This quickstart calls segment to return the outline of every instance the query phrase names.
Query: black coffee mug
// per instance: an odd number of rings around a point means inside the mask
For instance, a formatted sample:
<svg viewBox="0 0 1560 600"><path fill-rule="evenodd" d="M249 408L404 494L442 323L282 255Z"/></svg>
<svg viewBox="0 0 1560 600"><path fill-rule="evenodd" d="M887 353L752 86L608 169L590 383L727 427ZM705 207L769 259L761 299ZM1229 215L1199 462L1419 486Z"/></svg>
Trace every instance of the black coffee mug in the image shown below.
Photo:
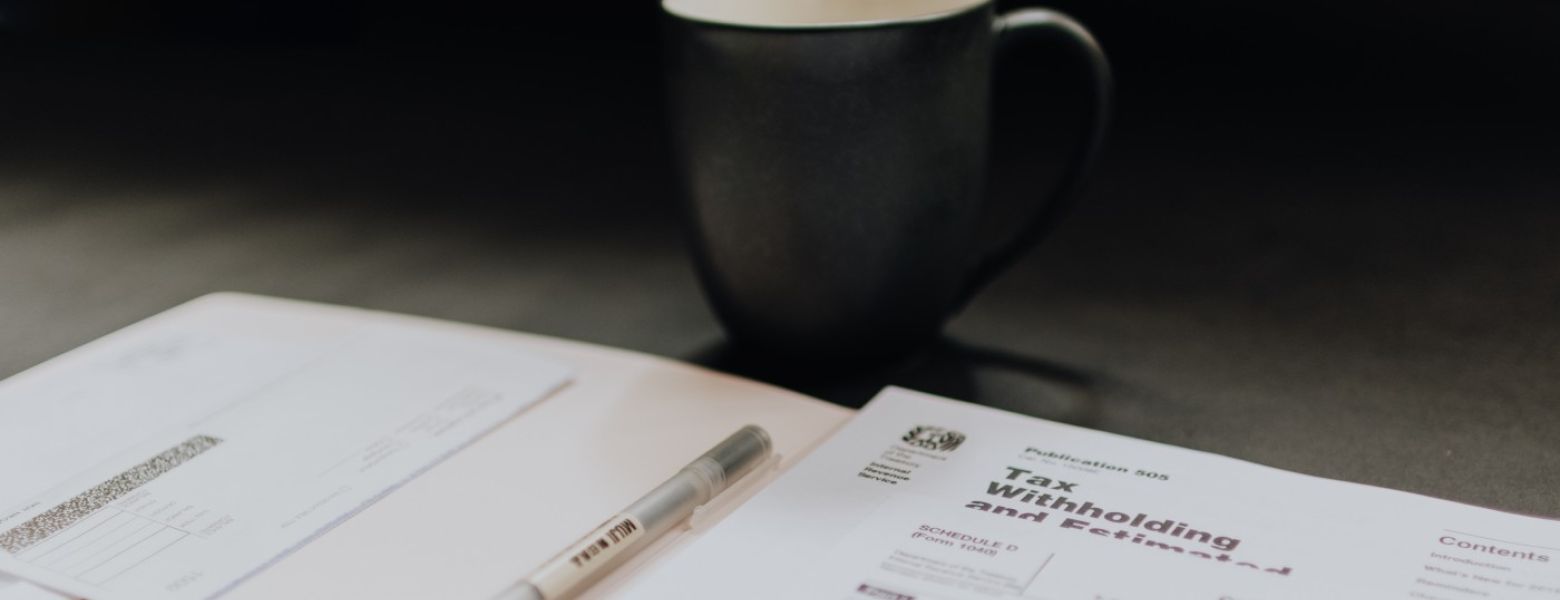
<svg viewBox="0 0 1560 600"><path fill-rule="evenodd" d="M670 123L693 254L706 294L722 323L738 346L803 360L868 359L901 353L936 335L945 320L1045 234L1097 155L1109 113L1111 75L1105 56L1086 29L1065 15L1045 9L1024 9L998 16L989 0L664 0ZM1042 37L1056 41L1087 64L1093 98L1089 131L1055 191L1038 207L1013 241L983 245L975 230L984 209L993 57L1011 42Z"/></svg>

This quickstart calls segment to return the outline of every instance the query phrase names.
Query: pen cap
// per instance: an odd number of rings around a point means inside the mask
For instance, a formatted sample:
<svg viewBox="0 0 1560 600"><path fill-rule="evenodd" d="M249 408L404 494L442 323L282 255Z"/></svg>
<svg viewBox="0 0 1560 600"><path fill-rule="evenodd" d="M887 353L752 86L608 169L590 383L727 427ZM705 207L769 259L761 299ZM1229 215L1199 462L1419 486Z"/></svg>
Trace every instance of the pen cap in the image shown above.
<svg viewBox="0 0 1560 600"><path fill-rule="evenodd" d="M705 478L710 485L710 497L720 493L731 482L739 479L754 469L770 455L772 444L769 434L763 429L754 425L749 425L742 428L704 454L689 467Z"/></svg>

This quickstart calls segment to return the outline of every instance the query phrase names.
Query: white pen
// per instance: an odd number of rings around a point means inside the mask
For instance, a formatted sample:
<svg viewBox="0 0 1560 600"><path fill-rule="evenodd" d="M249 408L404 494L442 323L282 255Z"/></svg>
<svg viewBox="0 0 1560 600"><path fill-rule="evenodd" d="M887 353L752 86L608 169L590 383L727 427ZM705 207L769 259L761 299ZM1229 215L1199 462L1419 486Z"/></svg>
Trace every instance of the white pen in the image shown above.
<svg viewBox="0 0 1560 600"><path fill-rule="evenodd" d="M524 579L495 596L493 600L562 600L573 597L692 515L696 508L706 503L767 459L771 450L771 440L766 430L748 424L682 469L669 479L546 562Z"/></svg>

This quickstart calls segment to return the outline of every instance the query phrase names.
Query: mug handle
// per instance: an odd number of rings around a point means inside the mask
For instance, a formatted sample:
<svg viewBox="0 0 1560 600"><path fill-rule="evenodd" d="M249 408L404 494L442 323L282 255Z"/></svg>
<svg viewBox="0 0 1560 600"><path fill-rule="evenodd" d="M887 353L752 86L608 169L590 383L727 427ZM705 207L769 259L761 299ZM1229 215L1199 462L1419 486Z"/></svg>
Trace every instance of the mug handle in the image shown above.
<svg viewBox="0 0 1560 600"><path fill-rule="evenodd" d="M975 265L964 288L961 303L966 303L981 289L1041 240L1070 205L1073 197L1096 162L1108 127L1113 91L1113 80L1110 65L1102 49L1084 26L1064 13L1044 8L1026 8L1002 14L994 21L999 52L1007 51L1017 41L1058 39L1072 53L1087 63L1091 97L1089 132L1083 139L1074 157L1061 176L1046 201L1011 240L997 247Z"/></svg>

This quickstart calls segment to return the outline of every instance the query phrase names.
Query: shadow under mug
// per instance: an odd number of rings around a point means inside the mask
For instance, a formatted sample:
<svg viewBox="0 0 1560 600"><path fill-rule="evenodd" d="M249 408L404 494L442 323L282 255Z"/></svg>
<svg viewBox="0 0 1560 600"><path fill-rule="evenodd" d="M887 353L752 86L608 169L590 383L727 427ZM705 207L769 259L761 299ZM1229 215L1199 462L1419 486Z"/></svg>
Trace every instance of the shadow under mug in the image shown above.
<svg viewBox="0 0 1560 600"><path fill-rule="evenodd" d="M797 11L757 20L717 10L787 0L665 0L669 120L691 249L708 300L735 343L745 349L795 360L853 362L901 355L934 336L953 313L1046 233L1097 156L1109 115L1112 75L1102 52L1086 29L1064 14L1044 9L1024 9L998 16L989 0L953 0L953 9L908 15L879 15L841 20ZM1007 47L1030 41L1053 43L1083 61L1090 76L1089 128L1055 189L1045 196L1014 238L994 245L977 238L984 206L994 57ZM885 7L930 4L926 1L835 3ZM791 7L829 4L791 2Z"/></svg>

